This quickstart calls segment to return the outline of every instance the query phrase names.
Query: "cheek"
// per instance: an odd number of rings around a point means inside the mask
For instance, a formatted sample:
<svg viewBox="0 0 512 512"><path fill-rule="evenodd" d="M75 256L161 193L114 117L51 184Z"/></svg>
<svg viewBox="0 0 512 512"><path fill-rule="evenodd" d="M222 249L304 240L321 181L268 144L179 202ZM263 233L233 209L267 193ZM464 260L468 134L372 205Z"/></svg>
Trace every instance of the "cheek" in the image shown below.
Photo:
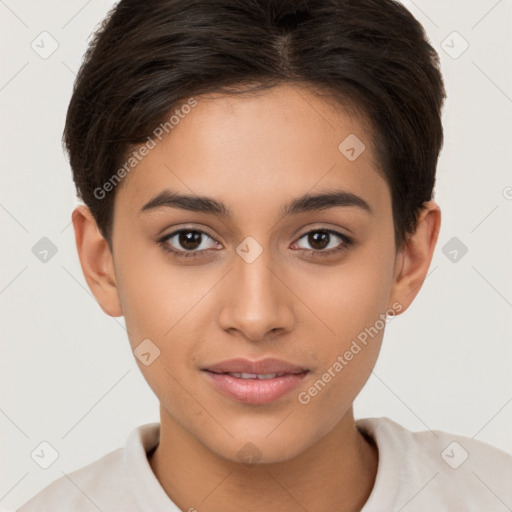
<svg viewBox="0 0 512 512"><path fill-rule="evenodd" d="M353 274L348 277L339 279L332 283L331 294L325 294L324 321L334 333L330 332L322 336L313 336L316 341L314 347L310 347L311 360L321 360L312 379L299 391L303 393L297 397L301 408L304 408L304 421L311 421L315 417L324 417L323 427L327 428L337 423L350 407L370 376L378 357L386 325L385 316L387 304L382 297L376 282L376 277L367 274L363 283ZM345 286L334 291L336 284Z"/></svg>
<svg viewBox="0 0 512 512"><path fill-rule="evenodd" d="M196 366L197 352L195 348L202 331L208 327L203 323L212 316L205 314L205 308L209 301L203 299L219 278L205 270L201 276L198 267L179 268L168 261L165 253L159 254L157 250L147 250L133 250L125 257L119 257L117 263L118 287L129 340L140 370L155 393L159 397L168 395L169 389L173 389L173 396L178 396L179 383L173 377L183 382L190 367ZM136 356L142 351L147 352L159 354L150 364L146 365L144 359Z"/></svg>
<svg viewBox="0 0 512 512"><path fill-rule="evenodd" d="M165 258L145 261L134 252L128 257L119 262L119 289L129 341L137 364L143 376L157 397L165 402L172 398L173 408L185 407L192 408L193 404L189 403L180 383L185 381L183 360L190 359L188 353L190 336L187 331L194 316L193 304L199 300L201 290L192 291L169 264L165 265Z"/></svg>
<svg viewBox="0 0 512 512"><path fill-rule="evenodd" d="M316 275L316 286L312 286L309 280L304 286L308 291L308 304L315 304L315 311L322 322L311 322L311 338L316 340L314 347L309 348L312 359L321 359L318 378L322 380L318 385L326 399L331 395L333 400L353 399L367 380L377 359L386 325L386 314L392 282L393 262L392 253L376 252L369 249L358 253L354 258L323 276ZM379 254L379 258L375 258L372 254ZM321 384L326 381L325 389ZM324 333L319 337L320 330ZM323 402L328 404L330 399Z"/></svg>
<svg viewBox="0 0 512 512"><path fill-rule="evenodd" d="M119 243L120 249L116 261L116 272L118 291L131 344L133 348L143 339L147 338L154 339L158 343L165 343L171 336L173 328L178 322L190 309L193 302L199 300L199 289L196 293L187 281L186 275L177 271L167 259L162 250L139 242L140 248L127 240L125 245L130 247L130 251L122 249L123 244Z"/></svg>
<svg viewBox="0 0 512 512"><path fill-rule="evenodd" d="M392 259L388 258L377 259L371 255L371 251L362 251L341 265L322 270L322 274L316 273L316 275L303 282L301 296L307 297L307 303L313 306L313 310L325 325L325 339L331 339L338 349L342 349L344 345L366 328L372 326L388 308L389 296L392 284Z"/></svg>

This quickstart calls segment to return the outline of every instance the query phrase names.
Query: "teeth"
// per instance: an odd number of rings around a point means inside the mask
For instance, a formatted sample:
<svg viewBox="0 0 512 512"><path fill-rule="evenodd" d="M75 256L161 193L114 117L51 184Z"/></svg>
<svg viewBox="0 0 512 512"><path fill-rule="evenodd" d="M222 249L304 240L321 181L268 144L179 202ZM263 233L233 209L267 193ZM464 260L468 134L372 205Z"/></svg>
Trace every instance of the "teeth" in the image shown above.
<svg viewBox="0 0 512 512"><path fill-rule="evenodd" d="M247 379L258 379L262 380L275 378L284 375L284 373L259 374L245 373L236 373L232 372L234 373L228 373L228 375L230 375L236 378Z"/></svg>

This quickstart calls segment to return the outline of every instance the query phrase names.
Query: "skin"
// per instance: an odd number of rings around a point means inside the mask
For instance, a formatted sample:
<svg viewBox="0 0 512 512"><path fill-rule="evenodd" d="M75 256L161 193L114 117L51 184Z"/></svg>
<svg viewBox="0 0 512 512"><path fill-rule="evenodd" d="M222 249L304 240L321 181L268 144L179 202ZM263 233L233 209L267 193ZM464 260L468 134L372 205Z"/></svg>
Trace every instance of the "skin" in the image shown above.
<svg viewBox="0 0 512 512"><path fill-rule="evenodd" d="M125 317L132 350L148 337L162 351L151 365L137 364L160 401L161 443L148 461L165 491L181 509L214 512L270 510L275 511L320 510L359 511L373 489L378 463L378 449L356 429L352 405L375 365L385 328L376 335L307 405L297 401L298 392L307 391L350 346L355 338L395 304L403 314L418 293L429 269L440 226L440 207L432 201L425 204L416 231L404 246L395 251L390 189L377 169L377 160L364 118L313 94L306 86L281 85L255 96L210 95L196 98L199 104L141 161L116 190L112 251L101 235L88 208L80 205L73 214L77 248L85 278L105 314ZM275 356L311 370L297 390L266 406L242 404L221 395L199 369L234 356L255 360ZM209 196L224 202L233 213L233 219L167 207L140 213L142 206L167 187L183 193ZM280 207L296 196L334 189L348 190L366 200L373 214L351 205L281 217ZM164 250L158 240L182 227L208 231L192 250L203 254L194 258L174 258ZM353 238L354 243L331 257L321 253L344 243L333 235L327 248L313 244L304 234L313 229L332 229ZM355 161L349 161L337 148L349 134L357 134L367 148ZM253 263L247 263L235 250L248 235L254 238L264 251ZM237 454L249 441L257 448L260 459L250 466L241 462ZM166 243L176 250L187 251L175 236Z"/></svg>

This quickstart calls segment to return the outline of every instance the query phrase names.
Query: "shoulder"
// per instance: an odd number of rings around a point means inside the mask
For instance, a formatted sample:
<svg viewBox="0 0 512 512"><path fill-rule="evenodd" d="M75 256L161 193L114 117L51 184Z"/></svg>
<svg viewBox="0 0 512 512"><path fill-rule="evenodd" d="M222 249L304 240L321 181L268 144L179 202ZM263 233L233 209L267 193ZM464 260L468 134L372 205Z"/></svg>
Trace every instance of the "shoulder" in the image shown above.
<svg viewBox="0 0 512 512"><path fill-rule="evenodd" d="M63 476L54 481L24 504L17 512L47 512L61 510L71 510L85 512L103 510L102 504L114 495L124 495L120 490L122 484L123 472L122 468L123 448L119 448L107 454L90 464Z"/></svg>
<svg viewBox="0 0 512 512"><path fill-rule="evenodd" d="M373 511L372 504L384 494L397 506L407 506L407 510L430 510L437 506L436 511L461 510L478 510L507 511L512 505L512 456L493 446L475 439L437 430L429 430L418 432L412 432L388 418L367 418L357 421L358 428L372 437L378 446L379 454L379 462L375 486L364 512Z"/></svg>
<svg viewBox="0 0 512 512"><path fill-rule="evenodd" d="M117 510L125 512L138 511L134 486L139 485L143 493L148 482L154 486L158 485L156 480L150 469L145 453L158 443L159 429L158 422L139 426L132 430L124 447L112 451L91 463L79 469L64 475L51 483L22 506L15 512L54 512L63 511L90 512Z"/></svg>

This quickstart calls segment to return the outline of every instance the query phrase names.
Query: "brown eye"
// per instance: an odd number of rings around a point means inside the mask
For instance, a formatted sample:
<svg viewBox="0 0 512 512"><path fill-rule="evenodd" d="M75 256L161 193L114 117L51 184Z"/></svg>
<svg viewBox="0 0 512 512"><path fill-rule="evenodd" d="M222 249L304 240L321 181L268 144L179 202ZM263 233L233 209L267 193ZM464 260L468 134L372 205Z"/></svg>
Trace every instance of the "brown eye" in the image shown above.
<svg viewBox="0 0 512 512"><path fill-rule="evenodd" d="M316 232L312 232L307 235L308 239L308 243L316 250L320 250L324 249L328 246L331 236L329 233L322 231L318 231Z"/></svg>
<svg viewBox="0 0 512 512"><path fill-rule="evenodd" d="M348 248L353 242L350 238L343 234L329 229L316 229L304 234L299 240L305 239L307 244L309 247L298 247L300 248L314 252L323 253L329 255Z"/></svg>
<svg viewBox="0 0 512 512"><path fill-rule="evenodd" d="M181 229L163 237L159 242L165 251L172 253L176 256L192 257L197 256L218 243L209 235L203 231L192 229ZM213 242L208 246L208 240Z"/></svg>
<svg viewBox="0 0 512 512"><path fill-rule="evenodd" d="M195 231L181 231L178 235L177 241L180 246L188 250L192 250L197 249L200 245L202 234Z"/></svg>

